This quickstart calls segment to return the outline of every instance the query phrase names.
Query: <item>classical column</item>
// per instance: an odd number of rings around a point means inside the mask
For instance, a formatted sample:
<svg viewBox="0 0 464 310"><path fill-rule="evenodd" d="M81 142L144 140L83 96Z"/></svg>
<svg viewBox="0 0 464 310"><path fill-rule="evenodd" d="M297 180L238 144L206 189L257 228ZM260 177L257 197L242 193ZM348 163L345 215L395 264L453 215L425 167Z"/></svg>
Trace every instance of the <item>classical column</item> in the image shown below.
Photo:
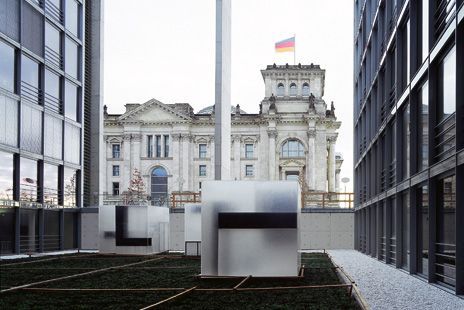
<svg viewBox="0 0 464 310"><path fill-rule="evenodd" d="M141 134L133 134L132 137L132 154L133 158L132 160L133 162L132 169L138 169L140 172L141 147L141 138L142 138Z"/></svg>
<svg viewBox="0 0 464 310"><path fill-rule="evenodd" d="M316 154L315 145L316 131L314 130L308 130L307 134L308 136L308 151L306 163L306 169L308 186L310 190L315 190L316 188Z"/></svg>
<svg viewBox="0 0 464 310"><path fill-rule="evenodd" d="M181 191L182 187L181 182L181 156L180 141L181 137L180 134L176 133L177 134L172 134L172 149L171 153L173 158L173 165L172 174L174 177L175 186L171 187L179 191Z"/></svg>
<svg viewBox="0 0 464 310"><path fill-rule="evenodd" d="M239 180L241 179L240 162L240 142L241 136L239 135L235 135L232 137L233 143L233 154L234 160L233 173L231 173L235 180Z"/></svg>
<svg viewBox="0 0 464 310"><path fill-rule="evenodd" d="M186 191L191 190L189 183L189 172L188 174L190 164L189 151L189 145L191 138L192 137L188 134L182 134L181 138L181 142L182 156L180 159L182 162L181 177L182 175L182 183L183 185L181 190Z"/></svg>
<svg viewBox="0 0 464 310"><path fill-rule="evenodd" d="M269 131L268 129L269 145L269 180L276 180L276 143L277 131L274 129L270 129Z"/></svg>
<svg viewBox="0 0 464 310"><path fill-rule="evenodd" d="M316 173L315 180L315 189L318 191L323 191L323 192L327 191L327 144L326 133L325 129L320 127L316 129L315 148L315 175Z"/></svg>
<svg viewBox="0 0 464 310"><path fill-rule="evenodd" d="M122 146L123 150L123 167L122 184L120 184L120 193L121 195L123 191L126 191L129 185L132 174L132 168L131 147L131 135L129 134L124 134L123 137L123 142Z"/></svg>
<svg viewBox="0 0 464 310"><path fill-rule="evenodd" d="M328 157L327 161L328 171L328 191L331 192L335 192L335 144L336 138L334 137L330 137L327 139L328 147Z"/></svg>

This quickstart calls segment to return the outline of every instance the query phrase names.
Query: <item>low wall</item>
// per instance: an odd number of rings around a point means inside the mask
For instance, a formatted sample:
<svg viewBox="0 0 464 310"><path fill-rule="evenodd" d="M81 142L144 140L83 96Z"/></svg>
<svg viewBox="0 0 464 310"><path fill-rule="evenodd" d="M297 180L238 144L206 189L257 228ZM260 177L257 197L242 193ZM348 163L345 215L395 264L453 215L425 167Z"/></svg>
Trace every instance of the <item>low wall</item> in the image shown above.
<svg viewBox="0 0 464 310"><path fill-rule="evenodd" d="M313 208L309 209L303 209L300 220L300 248L303 250L316 249L354 249L354 211L347 209L322 209ZM98 249L98 209L91 209L85 208L81 214L81 249ZM173 251L184 251L184 209L172 209L170 215L170 249Z"/></svg>

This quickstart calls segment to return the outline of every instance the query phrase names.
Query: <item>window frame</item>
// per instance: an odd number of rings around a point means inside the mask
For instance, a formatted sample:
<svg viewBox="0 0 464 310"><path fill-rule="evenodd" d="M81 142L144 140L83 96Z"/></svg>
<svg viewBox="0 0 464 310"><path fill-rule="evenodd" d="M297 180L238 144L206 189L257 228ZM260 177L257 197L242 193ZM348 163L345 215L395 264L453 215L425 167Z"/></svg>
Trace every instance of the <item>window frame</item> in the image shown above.
<svg viewBox="0 0 464 310"><path fill-rule="evenodd" d="M199 165L199 176L202 177L206 177L207 175L207 169L206 165Z"/></svg>

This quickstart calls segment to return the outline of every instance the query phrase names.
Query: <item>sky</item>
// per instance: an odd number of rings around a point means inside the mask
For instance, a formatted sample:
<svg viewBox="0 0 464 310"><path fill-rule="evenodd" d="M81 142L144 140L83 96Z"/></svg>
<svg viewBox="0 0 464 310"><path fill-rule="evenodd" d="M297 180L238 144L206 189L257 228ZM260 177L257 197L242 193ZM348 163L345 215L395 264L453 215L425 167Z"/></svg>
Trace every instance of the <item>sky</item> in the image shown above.
<svg viewBox="0 0 464 310"><path fill-rule="evenodd" d="M126 103L143 103L153 98L167 104L182 102L189 103L197 113L202 108L214 104L215 11L215 0L105 0L104 32L104 101L110 114L124 113ZM335 151L343 153L344 161L340 176L352 179L353 153L352 107L353 99L353 1L343 0L232 0L232 89L231 100L233 105L239 104L247 113L258 113L260 101L264 98L264 84L260 71L270 64L293 64L293 53L275 53L274 46L276 42L296 35L296 63L309 64L319 64L326 72L324 99L328 105L334 100L338 120L342 122ZM350 181L347 185L347 190L353 189Z"/></svg>

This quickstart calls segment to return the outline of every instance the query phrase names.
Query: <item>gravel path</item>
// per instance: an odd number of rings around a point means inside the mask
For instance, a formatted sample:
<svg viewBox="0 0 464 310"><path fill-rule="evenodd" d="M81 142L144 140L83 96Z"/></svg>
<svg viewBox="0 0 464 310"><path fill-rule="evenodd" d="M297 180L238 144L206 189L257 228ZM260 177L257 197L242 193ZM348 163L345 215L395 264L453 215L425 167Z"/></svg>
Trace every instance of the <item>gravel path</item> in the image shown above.
<svg viewBox="0 0 464 310"><path fill-rule="evenodd" d="M331 250L328 251L333 258L336 264L344 268L345 271L352 276L362 294L372 309L418 309L422 310L427 309L464 309L464 299L460 298L381 262L362 253L352 250Z"/></svg>

